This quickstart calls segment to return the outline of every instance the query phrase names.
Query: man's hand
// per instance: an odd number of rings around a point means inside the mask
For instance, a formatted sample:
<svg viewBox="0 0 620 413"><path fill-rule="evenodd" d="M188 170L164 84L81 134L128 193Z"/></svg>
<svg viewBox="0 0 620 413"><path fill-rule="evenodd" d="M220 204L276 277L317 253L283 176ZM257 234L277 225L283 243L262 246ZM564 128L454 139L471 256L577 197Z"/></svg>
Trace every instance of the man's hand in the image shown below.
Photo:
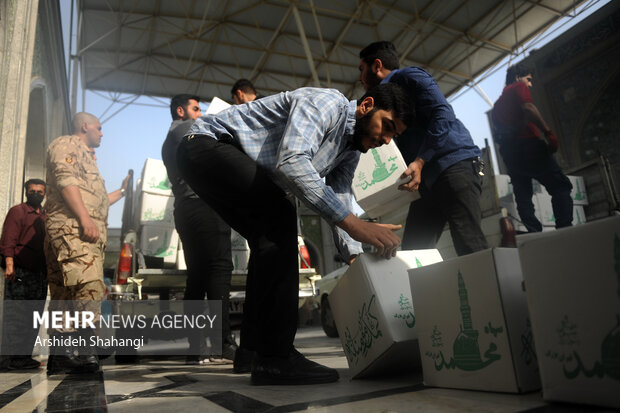
<svg viewBox="0 0 620 413"><path fill-rule="evenodd" d="M99 231L96 225L90 217L86 217L82 220L80 220L80 228L81 232L80 239L86 242L95 243L99 238Z"/></svg>
<svg viewBox="0 0 620 413"><path fill-rule="evenodd" d="M131 178L130 174L128 174L123 180L121 186L121 188L124 192L127 188L129 179Z"/></svg>
<svg viewBox="0 0 620 413"><path fill-rule="evenodd" d="M551 153L556 153L558 149L559 145L559 143L558 139L554 133L549 129L550 130L545 131L544 133L546 140L547 145Z"/></svg>
<svg viewBox="0 0 620 413"><path fill-rule="evenodd" d="M411 163L401 176L401 178L409 177L413 178L408 182L403 184L398 187L399 190L408 191L413 191L418 190L421 182L421 173L425 162L422 158L418 158Z"/></svg>
<svg viewBox="0 0 620 413"><path fill-rule="evenodd" d="M14 268L14 264L13 257L5 257L5 262L6 266L5 271L5 278L9 280L10 281L15 281L16 277L16 273Z"/></svg>
<svg viewBox="0 0 620 413"><path fill-rule="evenodd" d="M398 230L402 227L401 225L383 224L371 223L363 221L350 213L344 220L337 224L341 228L347 232L352 238L358 241L372 245L377 249L378 254L387 259L395 256L401 241L399 237L394 234L394 231Z"/></svg>

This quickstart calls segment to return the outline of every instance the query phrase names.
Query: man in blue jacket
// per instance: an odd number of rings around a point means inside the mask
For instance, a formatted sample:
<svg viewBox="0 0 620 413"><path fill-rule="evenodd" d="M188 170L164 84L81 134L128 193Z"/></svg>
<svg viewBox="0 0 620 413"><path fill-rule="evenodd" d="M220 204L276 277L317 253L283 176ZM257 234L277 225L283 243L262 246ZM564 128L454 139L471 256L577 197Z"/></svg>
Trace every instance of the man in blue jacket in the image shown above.
<svg viewBox="0 0 620 413"><path fill-rule="evenodd" d="M386 40L370 44L360 52L360 80L366 90L383 83L396 83L405 89L415 107L416 117L414 124L402 135L397 138L396 142L406 162L409 166L403 175L412 177L411 181L401 186L401 190L419 190L421 198L411 203L402 243L403 250L435 248L446 222L448 221L455 249L459 256L486 249L488 245L480 226L481 220L480 199L483 171L480 159L481 151L474 143L468 130L456 117L453 110L431 75L420 67L409 67L399 70L399 61L394 45Z"/></svg>

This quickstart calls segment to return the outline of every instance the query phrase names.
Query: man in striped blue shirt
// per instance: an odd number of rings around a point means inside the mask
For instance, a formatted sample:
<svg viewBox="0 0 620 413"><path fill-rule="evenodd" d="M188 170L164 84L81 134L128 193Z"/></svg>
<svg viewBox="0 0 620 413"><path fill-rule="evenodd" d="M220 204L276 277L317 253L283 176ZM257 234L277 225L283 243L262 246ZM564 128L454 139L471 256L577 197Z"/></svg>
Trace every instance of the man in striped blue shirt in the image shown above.
<svg viewBox="0 0 620 413"><path fill-rule="evenodd" d="M334 228L334 238L344 259L349 263L362 251L360 241L375 246L381 255L388 259L394 255L401 241L393 232L401 227L364 222L351 213L351 183L361 152L388 143L411 123L413 115L406 96L399 86L390 84L370 90L360 101L348 101L338 90L307 88L282 93L230 108L214 116L209 115L199 118L188 132L177 153L181 174L195 192L248 241L251 250L246 289L245 312L255 312L256 326L243 325L241 336L251 336L247 349L256 351L252 369L252 382L256 384L306 384L332 382L338 379L338 372L308 360L293 348L297 322L298 291L297 228L295 207L290 197L292 193L321 215Z"/></svg>

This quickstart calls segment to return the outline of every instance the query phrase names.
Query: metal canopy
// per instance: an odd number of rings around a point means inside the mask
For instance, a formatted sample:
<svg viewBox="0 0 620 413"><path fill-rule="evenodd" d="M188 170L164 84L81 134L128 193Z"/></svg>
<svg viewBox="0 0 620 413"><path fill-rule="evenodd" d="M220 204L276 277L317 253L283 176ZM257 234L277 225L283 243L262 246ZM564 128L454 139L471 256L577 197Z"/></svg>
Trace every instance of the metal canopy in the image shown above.
<svg viewBox="0 0 620 413"><path fill-rule="evenodd" d="M306 0L292 1L270 0L82 0L78 2L78 52L84 89L141 95L169 97L178 93L193 93L207 101L216 95L230 101L230 88L238 78L247 78L253 81L259 93L266 95L305 86L335 87L351 98L358 97L363 91L358 81L359 50L370 43L379 40L392 40L401 55L401 66L416 65L426 68L437 80L443 93L449 96L470 82L562 17L574 10L583 0L416 0Z"/></svg>

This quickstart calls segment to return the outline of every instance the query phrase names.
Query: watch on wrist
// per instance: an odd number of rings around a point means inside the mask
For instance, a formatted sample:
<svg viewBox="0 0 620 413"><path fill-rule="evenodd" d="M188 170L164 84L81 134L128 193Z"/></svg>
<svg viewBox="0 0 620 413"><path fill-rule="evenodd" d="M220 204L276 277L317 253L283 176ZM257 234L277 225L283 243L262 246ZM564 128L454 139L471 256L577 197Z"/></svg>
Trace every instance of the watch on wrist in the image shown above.
<svg viewBox="0 0 620 413"><path fill-rule="evenodd" d="M122 196L125 196L125 191L126 193L125 189L122 188L120 189Z"/></svg>

